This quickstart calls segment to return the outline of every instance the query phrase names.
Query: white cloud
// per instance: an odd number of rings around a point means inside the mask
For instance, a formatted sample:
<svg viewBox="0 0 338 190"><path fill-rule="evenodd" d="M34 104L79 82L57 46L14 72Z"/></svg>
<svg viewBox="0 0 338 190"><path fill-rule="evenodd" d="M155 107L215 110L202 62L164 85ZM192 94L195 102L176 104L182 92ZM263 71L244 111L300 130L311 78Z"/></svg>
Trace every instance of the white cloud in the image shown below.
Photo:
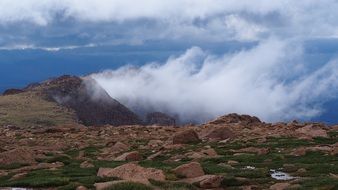
<svg viewBox="0 0 338 190"><path fill-rule="evenodd" d="M338 77L338 61L332 61L316 71L308 73L303 71L304 63L298 61L303 55L301 49L293 49L294 42L288 42L274 39L270 39L252 49L232 54L227 54L220 56L211 55L196 47L189 49L182 56L170 58L165 64L152 63L138 68L124 67L114 71L108 71L92 76L107 90L110 95L136 111L160 111L176 115L186 121L204 121L229 112L245 113L259 116L266 121L275 121L283 119L308 118L318 115L321 111L320 107L316 102L319 98L328 97L330 93L337 93Z"/></svg>
<svg viewBox="0 0 338 190"><path fill-rule="evenodd" d="M154 0L76 0L24 0L19 2L11 0L0 0L0 25L6 26L7 25L24 23L31 23L41 26L54 25L56 20L74 20L78 23L101 23L105 25L112 22L121 24L132 21L148 20L156 23L154 29L153 38L180 38L184 39L188 36L192 36L195 39L201 39L218 41L231 40L255 40L259 37L266 38L259 35L263 32L267 35L283 37L322 37L337 36L338 24L337 16L338 2L335 0L326 0L322 1L312 0L277 0L273 1L259 0L252 1L246 0L241 1L235 0L166 0L162 1ZM140 25L135 24L130 30L141 31L147 31ZM130 39L136 36L129 36ZM98 29L98 33L103 32Z"/></svg>
<svg viewBox="0 0 338 190"><path fill-rule="evenodd" d="M230 15L226 17L225 22L226 27L233 35L236 39L241 40L255 40L259 39L259 35L265 32L266 30L266 28L253 23L250 23L236 15Z"/></svg>
<svg viewBox="0 0 338 190"><path fill-rule="evenodd" d="M0 47L0 50L42 50L46 51L55 52L62 50L69 50L73 49L90 47L94 47L97 45L93 44L80 45L64 46L50 46L52 47L37 46L33 44L11 44L13 45L8 45Z"/></svg>

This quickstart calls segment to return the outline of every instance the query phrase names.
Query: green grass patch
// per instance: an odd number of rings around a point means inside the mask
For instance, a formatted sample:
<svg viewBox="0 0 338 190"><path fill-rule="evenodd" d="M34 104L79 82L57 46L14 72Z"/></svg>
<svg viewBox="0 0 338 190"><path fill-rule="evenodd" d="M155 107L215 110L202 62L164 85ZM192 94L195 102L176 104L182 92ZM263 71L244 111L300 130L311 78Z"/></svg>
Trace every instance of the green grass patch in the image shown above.
<svg viewBox="0 0 338 190"><path fill-rule="evenodd" d="M302 187L301 189L303 190L312 189L324 189L333 190L338 189L338 180L328 177L322 176L324 177L318 177L314 179L311 179L305 180L300 183Z"/></svg>
<svg viewBox="0 0 338 190"><path fill-rule="evenodd" d="M20 168L26 166L28 166L28 164L18 163L10 163L12 164L4 165L0 165L0 169L3 170L8 170Z"/></svg>
<svg viewBox="0 0 338 190"><path fill-rule="evenodd" d="M158 187L162 190L196 190L198 189L194 186L190 184L179 182L167 182L169 181L164 182L160 181L150 180L151 184Z"/></svg>
<svg viewBox="0 0 338 190"><path fill-rule="evenodd" d="M105 190L153 190L153 188L143 184L130 182L125 182L127 183L120 183L113 185L110 187Z"/></svg>

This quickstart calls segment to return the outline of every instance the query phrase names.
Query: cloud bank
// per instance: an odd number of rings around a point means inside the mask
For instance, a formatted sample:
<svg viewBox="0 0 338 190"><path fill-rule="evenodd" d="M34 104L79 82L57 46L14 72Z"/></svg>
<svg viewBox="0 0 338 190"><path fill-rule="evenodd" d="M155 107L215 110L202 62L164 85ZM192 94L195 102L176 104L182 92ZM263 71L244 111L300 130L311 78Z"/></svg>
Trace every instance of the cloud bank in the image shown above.
<svg viewBox="0 0 338 190"><path fill-rule="evenodd" d="M322 111L320 107L324 100L337 92L338 78L338 62L333 60L312 71L307 71L306 66L302 61L303 52L301 48L297 49L292 48L297 42L288 42L275 39L268 39L251 49L221 56L215 56L197 47L193 47L178 57L172 57L164 63L150 63L139 68L129 67L128 66L115 70L93 75L94 79L107 90L110 95L137 112L161 111L178 117L182 122L202 122L227 113L235 112L256 115L267 121L274 121L301 118L310 118L318 114Z"/></svg>
<svg viewBox="0 0 338 190"><path fill-rule="evenodd" d="M242 41L260 41L271 37L288 38L336 38L338 34L338 11L338 0L326 0L322 1L312 0L277 0L273 1L259 0L252 1L246 0L241 1L235 0L167 0L163 1L151 0L64 0L24 0L19 3L11 0L0 0L0 46L21 46L25 44L36 47L80 46L84 44L96 44L100 45L115 44L141 44L151 40L166 40L189 41L209 43L235 40Z"/></svg>
<svg viewBox="0 0 338 190"><path fill-rule="evenodd" d="M161 0L43 0L24 0L19 2L11 0L0 0L0 50L33 49L58 52L58 50L70 51L75 49L123 45L138 46L156 44L161 45L148 48L153 50L161 46L166 47L176 43L182 44L186 47L193 46L180 56L173 56L165 62L149 63L139 68L129 66L99 74L93 76L112 96L141 114L148 111L160 111L175 115L185 121L201 122L219 115L231 112L246 113L256 115L268 121L272 121L299 118L310 118L318 115L323 111L322 104L336 97L337 91L337 47L327 48L326 43L330 41L336 42L338 35L338 0L276 0L272 1L260 0ZM236 51L203 48L230 42L248 43L254 45L239 47ZM330 62L313 59L307 51L325 57L329 57ZM315 47L308 42L324 39L325 43Z"/></svg>

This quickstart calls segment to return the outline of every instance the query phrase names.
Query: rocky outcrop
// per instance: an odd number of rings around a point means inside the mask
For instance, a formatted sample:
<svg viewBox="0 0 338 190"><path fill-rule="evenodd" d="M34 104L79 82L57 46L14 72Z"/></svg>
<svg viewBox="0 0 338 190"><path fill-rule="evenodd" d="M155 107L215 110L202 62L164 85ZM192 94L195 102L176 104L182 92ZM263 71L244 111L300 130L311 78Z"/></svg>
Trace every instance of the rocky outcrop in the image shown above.
<svg viewBox="0 0 338 190"><path fill-rule="evenodd" d="M214 127L208 132L207 133L203 138L208 140L211 141L220 141L235 137L235 133L231 131L231 130L226 127Z"/></svg>
<svg viewBox="0 0 338 190"><path fill-rule="evenodd" d="M18 148L11 150L0 153L0 165L19 164L31 164L36 162L35 160L35 156L34 152L29 149L23 148Z"/></svg>
<svg viewBox="0 0 338 190"><path fill-rule="evenodd" d="M43 83L39 86L32 89L42 89L47 96L48 99L55 101L59 104L74 110L80 121L86 125L102 125L109 124L118 126L119 125L127 125L140 124L142 123L136 114L134 113L114 99L110 97L106 91L101 87L91 78L81 78L74 76L68 76L66 75Z"/></svg>
<svg viewBox="0 0 338 190"><path fill-rule="evenodd" d="M138 151L134 151L130 152L127 152L121 155L114 159L114 161L139 161L143 158L142 157L139 153Z"/></svg>
<svg viewBox="0 0 338 190"><path fill-rule="evenodd" d="M297 133L305 137L311 138L318 137L328 137L327 132L327 131L323 129L324 127L324 126L317 124L319 125L314 124L310 124L298 129L297 128L296 133Z"/></svg>
<svg viewBox="0 0 338 190"><path fill-rule="evenodd" d="M173 138L173 144L185 144L196 143L200 142L200 139L198 135L194 130L190 129L191 130L186 130L182 132L175 134Z"/></svg>
<svg viewBox="0 0 338 190"><path fill-rule="evenodd" d="M283 190L287 189L290 185L289 183L277 183L271 186L270 187L269 189L272 190Z"/></svg>
<svg viewBox="0 0 338 190"><path fill-rule="evenodd" d="M221 186L221 183L224 177L223 176L213 175L202 175L202 176L191 178L180 180L183 182L187 183L194 184L203 189L210 189L217 188Z"/></svg>
<svg viewBox="0 0 338 190"><path fill-rule="evenodd" d="M233 113L231 114L227 114L229 115L222 116L208 123L209 124L215 125L224 124L236 124L249 125L254 124L261 123L260 119L254 116L245 115L241 115Z"/></svg>
<svg viewBox="0 0 338 190"><path fill-rule="evenodd" d="M129 146L121 142L116 142L112 147L112 151L115 152L121 152L129 150Z"/></svg>
<svg viewBox="0 0 338 190"><path fill-rule="evenodd" d="M149 179L155 180L158 181L163 181L165 180L165 176L163 171L158 169L150 168L144 168L133 163L129 163L115 168L99 168L99 170L97 174L97 176L102 177L117 177L124 180L142 183L145 184L149 184Z"/></svg>
<svg viewBox="0 0 338 190"><path fill-rule="evenodd" d="M163 113L159 112L155 112L147 114L146 120L146 124L149 125L169 126L175 126L176 124L176 122L174 118L167 115Z"/></svg>

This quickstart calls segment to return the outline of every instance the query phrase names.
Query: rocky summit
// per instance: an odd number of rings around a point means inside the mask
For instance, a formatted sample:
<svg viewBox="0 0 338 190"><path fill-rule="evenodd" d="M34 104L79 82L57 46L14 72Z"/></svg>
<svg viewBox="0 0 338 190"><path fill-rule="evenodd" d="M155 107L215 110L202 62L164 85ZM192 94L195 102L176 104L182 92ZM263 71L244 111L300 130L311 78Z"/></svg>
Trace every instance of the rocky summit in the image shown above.
<svg viewBox="0 0 338 190"><path fill-rule="evenodd" d="M38 189L96 189L100 190L109 189L171 190L226 189L269 189L273 190L292 189L338 189L338 127L315 123L301 123L297 122L283 123L264 123L255 117L230 114L200 125L193 126L129 125L118 126L108 125L99 127L74 124L39 127L29 127L23 128L8 125L0 128L0 187L9 189L15 187Z"/></svg>

